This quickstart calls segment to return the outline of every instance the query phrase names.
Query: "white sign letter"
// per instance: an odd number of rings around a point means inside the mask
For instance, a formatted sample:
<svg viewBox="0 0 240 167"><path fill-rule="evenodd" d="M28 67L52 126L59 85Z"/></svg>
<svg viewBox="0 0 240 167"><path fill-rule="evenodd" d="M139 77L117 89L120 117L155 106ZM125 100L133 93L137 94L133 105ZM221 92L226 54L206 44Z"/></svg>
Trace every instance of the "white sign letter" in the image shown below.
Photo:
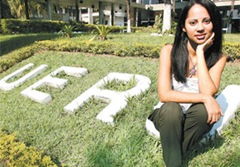
<svg viewBox="0 0 240 167"><path fill-rule="evenodd" d="M114 116L121 110L126 107L127 103L127 98L134 97L132 96L137 96L143 92L149 89L151 82L151 80L147 77L141 75L137 75L122 73L109 73L109 74L83 93L66 106L64 108L65 111L69 113L73 113L73 112L81 107L86 102L91 98L99 99L106 102L110 102L110 104L105 108L97 115L97 119L102 120L102 121L107 123L114 124L113 121L113 116ZM114 80L119 81L129 82L134 76L137 82L136 86L130 89L123 92L117 92L112 90L102 89L100 88L107 84L106 83L110 81L110 82Z"/></svg>
<svg viewBox="0 0 240 167"><path fill-rule="evenodd" d="M63 66L61 67L45 77L27 88L21 92L22 95L31 99L37 102L46 104L47 103L51 101L52 99L50 94L46 93L36 90L37 88L48 85L49 86L62 89L66 86L68 80L54 77L55 76L59 73L63 71L68 75L76 77L80 77L85 76L88 72L89 71L85 68L70 67L64 66Z"/></svg>
<svg viewBox="0 0 240 167"><path fill-rule="evenodd" d="M47 65L42 65L32 71L15 81L10 83L7 83L7 79L8 80L16 76L22 75L23 71L30 69L35 65L31 63L30 63L12 73L0 80L0 89L5 90L3 91L8 91L14 88L19 86L24 82L32 78L33 78L44 71L47 67Z"/></svg>

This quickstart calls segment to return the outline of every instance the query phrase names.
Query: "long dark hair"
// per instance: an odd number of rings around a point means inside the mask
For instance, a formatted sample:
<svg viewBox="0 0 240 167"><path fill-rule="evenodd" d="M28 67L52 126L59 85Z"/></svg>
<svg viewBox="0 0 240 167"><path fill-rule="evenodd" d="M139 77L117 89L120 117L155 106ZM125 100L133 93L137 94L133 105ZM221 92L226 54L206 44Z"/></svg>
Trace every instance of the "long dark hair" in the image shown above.
<svg viewBox="0 0 240 167"><path fill-rule="evenodd" d="M222 23L220 14L216 6L212 1L208 0L191 0L184 8L180 16L175 36L173 47L171 54L172 58L172 72L176 80L180 82L185 83L186 82L186 78L188 65L188 56L187 43L188 39L187 34L181 29L183 29L185 25L185 21L187 17L188 13L190 9L193 5L198 4L204 7L208 12L210 16L211 20L213 24L213 32L215 33L213 45L204 53L206 62L208 69L210 69L218 60L221 56L222 54L221 49L222 51Z"/></svg>

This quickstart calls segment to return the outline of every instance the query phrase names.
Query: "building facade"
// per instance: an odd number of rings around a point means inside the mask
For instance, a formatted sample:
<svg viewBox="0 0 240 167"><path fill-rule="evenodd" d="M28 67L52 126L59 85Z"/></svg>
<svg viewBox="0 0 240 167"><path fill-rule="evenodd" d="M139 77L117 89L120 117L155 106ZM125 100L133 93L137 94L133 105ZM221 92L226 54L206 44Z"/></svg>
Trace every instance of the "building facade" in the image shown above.
<svg viewBox="0 0 240 167"><path fill-rule="evenodd" d="M39 2L44 3L47 7L47 12L42 15L43 19L58 20L62 20L67 22L73 20L77 20L85 22L91 24L102 24L109 25L126 26L127 22L127 8L125 0L38 0ZM163 32L166 30L171 29L171 20L172 12L175 11L178 15L186 2L188 1L180 0L175 0L175 4L172 0L166 0L166 4L163 0L130 0L130 4L131 26L152 26L154 23L156 15L162 14L163 18ZM214 2L218 7L221 13L223 22L223 32L232 33L240 33L240 0L214 0Z"/></svg>

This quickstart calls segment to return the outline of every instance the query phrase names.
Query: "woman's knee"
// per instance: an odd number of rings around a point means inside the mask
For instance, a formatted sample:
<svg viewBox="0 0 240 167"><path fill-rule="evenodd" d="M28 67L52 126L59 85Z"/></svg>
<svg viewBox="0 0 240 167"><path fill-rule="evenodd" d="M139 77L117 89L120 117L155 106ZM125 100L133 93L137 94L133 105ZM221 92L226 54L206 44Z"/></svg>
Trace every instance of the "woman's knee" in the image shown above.
<svg viewBox="0 0 240 167"><path fill-rule="evenodd" d="M196 104L191 107L188 112L187 116L188 118L188 114L193 120L194 118L194 121L201 125L205 125L207 124L208 114L205 106L203 105L205 104L200 103L198 104Z"/></svg>
<svg viewBox="0 0 240 167"><path fill-rule="evenodd" d="M163 105L160 110L161 111L159 111L162 117L166 120L172 122L174 122L178 120L182 120L183 116L182 110L180 105L178 103L172 102L168 102L164 104Z"/></svg>

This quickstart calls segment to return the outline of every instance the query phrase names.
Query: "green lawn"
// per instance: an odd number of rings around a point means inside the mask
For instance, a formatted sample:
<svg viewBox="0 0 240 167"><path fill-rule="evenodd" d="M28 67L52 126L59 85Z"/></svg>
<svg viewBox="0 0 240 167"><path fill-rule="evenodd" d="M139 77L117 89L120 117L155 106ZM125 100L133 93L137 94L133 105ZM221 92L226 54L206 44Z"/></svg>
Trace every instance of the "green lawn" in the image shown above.
<svg viewBox="0 0 240 167"><path fill-rule="evenodd" d="M6 130L11 133L17 132L17 137L20 141L24 141L28 145L35 146L44 151L53 158L55 162L59 162L67 165L71 167L77 166L82 167L114 167L118 166L125 167L160 167L164 166L160 141L147 134L145 127L145 120L152 111L153 107L158 102L157 91L157 83L158 59L139 58L93 55L81 53L53 52L45 51L36 54L32 57L17 64L5 72L0 73L0 79L25 65L29 63L34 63L36 68L43 63L49 66L47 70L37 77L26 82L13 90L6 92L0 91L0 128ZM91 100L76 112L70 115L64 112L63 108L75 98L77 97L110 72L118 72L144 75L150 78L152 83L150 89L141 95L129 99L127 107L120 112L114 119L115 125L113 126L107 124L96 119L97 114L108 104L97 101ZM222 137L206 144L191 152L189 166L223 166L236 167L240 166L239 158L240 156L240 108L235 117L225 130ZM45 89L52 95L53 99L50 103L45 105L34 102L20 95L21 91L61 66L66 66L83 67L89 69L89 74L82 78L66 77L69 81L66 87L62 90L50 88ZM230 84L235 84L240 85L239 75L240 71L240 66L236 63L228 63L223 74L220 90ZM128 34L128 41L134 36ZM232 39L236 40L233 35ZM159 42L163 42L158 38Z"/></svg>
<svg viewBox="0 0 240 167"><path fill-rule="evenodd" d="M223 34L223 40L227 42L238 42L239 44L240 40L240 34L239 33L237 34Z"/></svg>
<svg viewBox="0 0 240 167"><path fill-rule="evenodd" d="M8 53L16 49L19 49L26 46L30 45L36 41L51 39L53 39L58 37L61 36L57 34L41 33L39 34L4 34L0 34L0 56L4 56L3 55Z"/></svg>

